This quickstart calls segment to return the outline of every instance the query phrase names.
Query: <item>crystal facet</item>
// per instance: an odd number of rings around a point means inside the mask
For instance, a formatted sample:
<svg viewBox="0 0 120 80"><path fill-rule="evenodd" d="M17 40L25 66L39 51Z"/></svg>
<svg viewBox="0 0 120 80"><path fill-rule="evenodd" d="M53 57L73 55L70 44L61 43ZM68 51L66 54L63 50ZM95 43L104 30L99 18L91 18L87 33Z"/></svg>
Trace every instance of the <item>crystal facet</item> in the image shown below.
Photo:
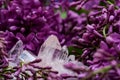
<svg viewBox="0 0 120 80"><path fill-rule="evenodd" d="M30 52L26 50L24 50L20 55L18 58L22 61L22 62L27 63L34 61L36 59L35 56L32 55L31 52Z"/></svg>

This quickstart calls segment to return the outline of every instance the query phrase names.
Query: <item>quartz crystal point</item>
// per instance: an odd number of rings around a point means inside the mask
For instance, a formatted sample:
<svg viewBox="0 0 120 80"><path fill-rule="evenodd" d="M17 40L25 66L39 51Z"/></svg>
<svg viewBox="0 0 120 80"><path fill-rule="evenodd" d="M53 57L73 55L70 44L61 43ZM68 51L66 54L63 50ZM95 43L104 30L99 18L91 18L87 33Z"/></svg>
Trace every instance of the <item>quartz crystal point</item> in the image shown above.
<svg viewBox="0 0 120 80"><path fill-rule="evenodd" d="M23 52L23 42L20 40L19 40L8 53L9 55L9 62L10 60L9 64L11 67L16 66L17 66L18 63L19 65L19 58L18 60L19 55Z"/></svg>
<svg viewBox="0 0 120 80"><path fill-rule="evenodd" d="M53 62L54 58L58 55L60 54L58 53L60 53L62 49L58 40L56 36L52 35L51 36L50 35L46 41L45 41L41 47L37 58L42 60L42 63L40 63L40 66L44 66L44 67L49 65L50 62ZM55 53L57 54L54 54Z"/></svg>
<svg viewBox="0 0 120 80"><path fill-rule="evenodd" d="M41 47L37 58L42 60L39 65L42 67L44 67L49 66L53 68L51 69L58 71L59 74L62 74L67 73L71 75L75 75L75 73L69 70L64 67L64 64L69 62L70 61L75 60L75 57L72 55L68 57L68 51L66 46L61 47L61 46L56 36L52 35L51 36L50 35L46 41L45 41Z"/></svg>
<svg viewBox="0 0 120 80"><path fill-rule="evenodd" d="M20 40L19 40L8 53L10 58L11 58L15 60L16 60L23 50L23 42Z"/></svg>

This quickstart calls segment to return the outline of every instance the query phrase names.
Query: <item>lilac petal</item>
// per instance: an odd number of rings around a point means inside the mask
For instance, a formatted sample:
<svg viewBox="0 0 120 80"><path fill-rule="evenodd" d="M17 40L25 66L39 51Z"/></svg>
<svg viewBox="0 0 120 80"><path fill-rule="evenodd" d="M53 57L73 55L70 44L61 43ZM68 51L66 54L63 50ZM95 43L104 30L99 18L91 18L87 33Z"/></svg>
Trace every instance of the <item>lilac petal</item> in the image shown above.
<svg viewBox="0 0 120 80"><path fill-rule="evenodd" d="M64 64L65 67L69 69L73 69L71 68L75 65L72 63L71 63Z"/></svg>
<svg viewBox="0 0 120 80"><path fill-rule="evenodd" d="M108 49L108 45L103 41L101 41L100 46L100 48L107 50Z"/></svg>
<svg viewBox="0 0 120 80"><path fill-rule="evenodd" d="M83 1L76 1L78 2L74 2L70 3L70 6L74 6L79 4Z"/></svg>
<svg viewBox="0 0 120 80"><path fill-rule="evenodd" d="M12 32L6 31L5 34L5 39L8 40L12 40L10 39L15 38L15 36Z"/></svg>
<svg viewBox="0 0 120 80"><path fill-rule="evenodd" d="M117 65L117 61L113 60L114 61L111 61L112 66L116 66Z"/></svg>
<svg viewBox="0 0 120 80"><path fill-rule="evenodd" d="M112 22L113 21L115 17L112 15L111 15L109 19L109 22Z"/></svg>
<svg viewBox="0 0 120 80"><path fill-rule="evenodd" d="M12 80L13 78L14 77L9 74L3 74L2 76L6 77L3 79L11 79Z"/></svg>
<svg viewBox="0 0 120 80"><path fill-rule="evenodd" d="M85 50L84 50L81 56L81 58L83 58L87 56L89 56L87 55L91 52L89 51L91 50L87 49Z"/></svg>
<svg viewBox="0 0 120 80"><path fill-rule="evenodd" d="M93 33L101 38L103 37L98 31L94 30L93 29Z"/></svg>
<svg viewBox="0 0 120 80"><path fill-rule="evenodd" d="M60 75L62 78L66 78L64 79L68 78L73 77L67 74L62 74Z"/></svg>
<svg viewBox="0 0 120 80"><path fill-rule="evenodd" d="M16 26L11 26L10 29L12 31L14 31L18 29Z"/></svg>
<svg viewBox="0 0 120 80"><path fill-rule="evenodd" d="M50 31L49 34L52 35L58 35L58 33L54 31Z"/></svg>
<svg viewBox="0 0 120 80"><path fill-rule="evenodd" d="M89 36L90 38L90 34L88 33L84 33L82 37L84 39L89 42L90 41Z"/></svg>
<svg viewBox="0 0 120 80"><path fill-rule="evenodd" d="M70 10L68 13L68 14L72 15L69 17L73 18L77 18L79 15L73 11Z"/></svg>
<svg viewBox="0 0 120 80"><path fill-rule="evenodd" d="M120 77L120 69L118 68L116 68L118 74Z"/></svg>
<svg viewBox="0 0 120 80"><path fill-rule="evenodd" d="M115 42L116 44L116 42L120 42L120 34L116 33L113 33L106 38L107 43L111 44Z"/></svg>
<svg viewBox="0 0 120 80"><path fill-rule="evenodd" d="M44 37L45 33L37 33L36 35L37 39L42 40L40 39L44 39Z"/></svg>
<svg viewBox="0 0 120 80"><path fill-rule="evenodd" d="M81 78L86 77L87 74L85 73L80 74L78 77Z"/></svg>
<svg viewBox="0 0 120 80"><path fill-rule="evenodd" d="M33 77L29 77L31 78L28 78L28 80L33 80Z"/></svg>
<svg viewBox="0 0 120 80"><path fill-rule="evenodd" d="M25 38L23 34L19 33L17 33L16 36L17 38L22 40L24 43L25 39Z"/></svg>
<svg viewBox="0 0 120 80"><path fill-rule="evenodd" d="M117 52L120 52L120 43L117 43L113 44L114 47Z"/></svg>
<svg viewBox="0 0 120 80"><path fill-rule="evenodd" d="M26 40L29 41L33 40L35 36L35 34L34 33L30 33L27 37Z"/></svg>
<svg viewBox="0 0 120 80"><path fill-rule="evenodd" d="M36 38L34 38L32 42L37 45L41 44L40 43L40 41Z"/></svg>
<svg viewBox="0 0 120 80"><path fill-rule="evenodd" d="M17 70L14 74L14 76L19 77L19 75L21 71L21 69Z"/></svg>
<svg viewBox="0 0 120 80"><path fill-rule="evenodd" d="M92 32L94 29L95 28L91 25L87 25L86 27L88 31Z"/></svg>
<svg viewBox="0 0 120 80"><path fill-rule="evenodd" d="M88 1L83 7L83 8L88 10L92 9L92 6L93 8L96 4L98 7L99 2L101 1L99 0L88 0Z"/></svg>
<svg viewBox="0 0 120 80"><path fill-rule="evenodd" d="M113 32L113 26L110 26L108 31L108 35L109 34Z"/></svg>
<svg viewBox="0 0 120 80"><path fill-rule="evenodd" d="M98 51L92 56L96 59L98 59L103 57L103 54L100 52ZM103 51L103 50L102 49L102 51Z"/></svg>
<svg viewBox="0 0 120 80"><path fill-rule="evenodd" d="M30 43L25 45L28 50L34 51L36 47L35 46L32 42L28 42Z"/></svg>
<svg viewBox="0 0 120 80"><path fill-rule="evenodd" d="M56 78L58 76L54 73L49 73L49 76L53 78Z"/></svg>
<svg viewBox="0 0 120 80"><path fill-rule="evenodd" d="M25 32L25 28L22 27L20 30L22 33Z"/></svg>

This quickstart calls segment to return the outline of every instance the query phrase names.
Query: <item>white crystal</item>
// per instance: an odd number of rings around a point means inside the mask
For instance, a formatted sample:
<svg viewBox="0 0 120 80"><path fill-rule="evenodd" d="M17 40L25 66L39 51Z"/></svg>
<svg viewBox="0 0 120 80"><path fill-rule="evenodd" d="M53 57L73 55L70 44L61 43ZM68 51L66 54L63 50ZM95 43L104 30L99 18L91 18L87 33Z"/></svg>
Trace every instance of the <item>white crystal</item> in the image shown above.
<svg viewBox="0 0 120 80"><path fill-rule="evenodd" d="M30 51L24 50L20 55L18 58L24 63L28 63L34 61L36 59L34 55L32 55L32 53Z"/></svg>
<svg viewBox="0 0 120 80"><path fill-rule="evenodd" d="M70 55L67 59L68 63L70 61L75 61L75 56L74 55Z"/></svg>
<svg viewBox="0 0 120 80"><path fill-rule="evenodd" d="M37 58L33 55L32 54L30 51L24 50L23 49L23 42L20 40L19 40L8 53L9 55L9 66L12 67L17 66L19 64L21 63L19 62L28 63L35 60Z"/></svg>
<svg viewBox="0 0 120 80"><path fill-rule="evenodd" d="M17 58L18 56L19 55L20 55L23 50L23 42L20 40L19 40L8 53L10 58Z"/></svg>
<svg viewBox="0 0 120 80"><path fill-rule="evenodd" d="M23 50L23 42L20 40L19 40L8 53L9 55L9 66L14 67L12 66L16 66L19 62L18 56L20 55Z"/></svg>
<svg viewBox="0 0 120 80"><path fill-rule="evenodd" d="M57 71L60 73L58 74L67 73L72 75L73 73L75 76L75 73L69 70L64 67L64 64L68 62L68 51L66 46L63 46L61 49L61 46L56 36L52 35L51 36L50 35L46 41L45 41L41 47L37 58L43 60L38 64L42 67L44 67L48 66L52 67L52 69ZM70 59L73 60L75 59Z"/></svg>
<svg viewBox="0 0 120 80"><path fill-rule="evenodd" d="M67 46L63 46L62 48L61 59L67 60L68 56L68 51Z"/></svg>
<svg viewBox="0 0 120 80"><path fill-rule="evenodd" d="M49 37L48 38L43 44L41 47L37 58L42 59L42 63L43 63L41 66L48 66L48 64L51 60L52 62L52 60L54 57L53 58L54 53L56 50L61 51L61 47L59 42L56 36L52 35ZM44 62L45 62L46 63L44 63Z"/></svg>
<svg viewBox="0 0 120 80"><path fill-rule="evenodd" d="M47 39L42 45L39 52L38 57L40 57L42 55L49 54L47 53L43 53L49 51L49 49L54 49L61 50L61 47L59 42L56 36L52 35L47 38ZM44 48L49 48L45 50Z"/></svg>

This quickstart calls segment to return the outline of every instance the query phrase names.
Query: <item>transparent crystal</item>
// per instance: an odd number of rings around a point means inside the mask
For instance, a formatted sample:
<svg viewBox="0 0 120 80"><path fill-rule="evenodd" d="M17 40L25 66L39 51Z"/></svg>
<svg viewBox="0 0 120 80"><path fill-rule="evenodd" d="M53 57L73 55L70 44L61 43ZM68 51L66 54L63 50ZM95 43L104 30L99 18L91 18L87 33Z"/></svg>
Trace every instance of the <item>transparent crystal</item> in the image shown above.
<svg viewBox="0 0 120 80"><path fill-rule="evenodd" d="M36 58L30 51L24 50L23 49L23 42L20 40L19 40L8 53L9 55L9 66L12 67L17 66L17 65L21 63L19 62L28 63L35 60Z"/></svg>
<svg viewBox="0 0 120 80"><path fill-rule="evenodd" d="M11 58L15 58L15 60L18 56L19 55L20 55L23 50L23 42L20 40L19 40L8 53L10 57Z"/></svg>
<svg viewBox="0 0 120 80"><path fill-rule="evenodd" d="M19 40L8 53L9 55L9 65L12 66L16 66L19 62L18 56L22 53L23 49L23 42L20 40Z"/></svg>
<svg viewBox="0 0 120 80"><path fill-rule="evenodd" d="M61 52L61 54L60 59L67 60L68 56L68 51L67 46L63 46Z"/></svg>
<svg viewBox="0 0 120 80"><path fill-rule="evenodd" d="M59 42L56 36L52 35L50 37L48 37L48 39L43 44L41 47L38 56L39 59L42 59L42 61L44 65L41 65L41 66L48 66L44 64L48 64L46 62L49 62L52 61L54 59L54 57L56 57L57 54L54 55L54 53L58 53L59 54L60 51L61 51L61 47ZM44 63L45 62L45 63Z"/></svg>
<svg viewBox="0 0 120 80"><path fill-rule="evenodd" d="M66 46L64 46L61 48L60 42L58 40L56 36L52 35L51 36L50 35L46 41L45 41L41 47L37 58L43 60L38 64L42 67L44 67L48 66L52 67L52 69L57 71L60 73L58 74L66 73L71 74L75 74L75 73L69 70L64 67L64 64L68 62L68 50ZM73 58L75 57L71 57L69 58ZM73 60L75 59L70 59Z"/></svg>
<svg viewBox="0 0 120 80"><path fill-rule="evenodd" d="M34 55L31 55L33 54L29 51L25 50L19 55L21 56L18 57L22 62L27 63L34 61L36 59Z"/></svg>

